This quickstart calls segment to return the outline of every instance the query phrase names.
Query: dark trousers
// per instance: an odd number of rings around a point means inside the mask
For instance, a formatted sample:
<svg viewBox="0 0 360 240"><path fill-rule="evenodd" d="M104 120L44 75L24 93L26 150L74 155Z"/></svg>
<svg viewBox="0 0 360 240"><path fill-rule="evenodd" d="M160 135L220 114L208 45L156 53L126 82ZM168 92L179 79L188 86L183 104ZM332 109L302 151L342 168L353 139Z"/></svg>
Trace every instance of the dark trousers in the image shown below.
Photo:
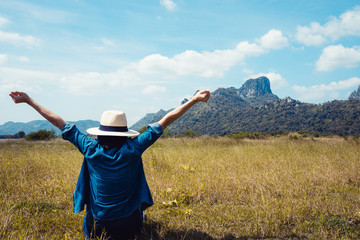
<svg viewBox="0 0 360 240"><path fill-rule="evenodd" d="M124 219L118 220L106 221L102 221L94 219L92 215L90 210L87 210L84 217L83 228L84 234L86 238L90 238L94 239L102 237L101 239L118 240L127 239L133 239L137 235L141 233L143 221L142 216L142 212L138 209L130 216Z"/></svg>

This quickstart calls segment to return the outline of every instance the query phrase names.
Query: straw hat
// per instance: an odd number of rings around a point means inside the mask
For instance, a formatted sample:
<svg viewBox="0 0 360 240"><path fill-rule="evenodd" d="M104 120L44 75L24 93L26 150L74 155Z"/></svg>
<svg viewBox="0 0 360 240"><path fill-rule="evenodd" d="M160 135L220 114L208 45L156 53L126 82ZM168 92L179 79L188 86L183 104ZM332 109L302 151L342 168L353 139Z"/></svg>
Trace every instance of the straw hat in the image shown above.
<svg viewBox="0 0 360 240"><path fill-rule="evenodd" d="M86 130L89 134L93 135L102 136L119 136L134 137L140 134L136 131L127 129L127 121L126 116L124 112L113 110L109 110L111 111L107 111L103 112L100 123L100 127L91 128Z"/></svg>

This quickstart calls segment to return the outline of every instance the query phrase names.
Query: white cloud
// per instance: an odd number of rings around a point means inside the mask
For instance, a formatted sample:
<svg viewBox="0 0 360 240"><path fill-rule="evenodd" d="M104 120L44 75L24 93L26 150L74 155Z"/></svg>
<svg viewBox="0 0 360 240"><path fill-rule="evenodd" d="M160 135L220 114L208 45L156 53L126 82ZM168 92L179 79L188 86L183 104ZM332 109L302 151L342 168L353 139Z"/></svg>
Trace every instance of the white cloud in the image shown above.
<svg viewBox="0 0 360 240"><path fill-rule="evenodd" d="M0 30L0 42L4 42L18 46L22 45L33 46L39 45L41 41L38 39L32 36L23 36L17 33L5 32Z"/></svg>
<svg viewBox="0 0 360 240"><path fill-rule="evenodd" d="M167 10L171 11L175 10L176 6L176 5L173 1L169 0L160 0L160 4L166 8Z"/></svg>
<svg viewBox="0 0 360 240"><path fill-rule="evenodd" d="M255 44L250 44L245 42L239 44L235 49L227 50L217 50L213 52L203 52L201 53L191 50L180 53L171 58L158 54L154 54L147 56L139 61L117 71L112 73L79 73L61 78L62 87L73 93L90 95L95 94L100 90L108 88L110 86L124 86L124 87L144 84L151 85L164 79L175 78L178 76L195 76L207 78L216 77L222 77L226 71L238 62L244 60L245 56L250 55L257 55L265 51ZM146 89L146 94L150 89Z"/></svg>
<svg viewBox="0 0 360 240"><path fill-rule="evenodd" d="M237 64L241 63L248 57L258 56L269 51L270 48L278 48L285 41L270 41L283 38L281 32L271 31L264 36L262 44L268 47L245 41L238 43L235 48L200 52L192 50L188 50L175 55L171 57L164 56L160 54L154 54L147 56L140 60L130 64L113 72L104 73L98 72L82 72L60 76L56 74L56 79L50 83L59 86L69 93L80 95L96 95L109 89L147 86L143 91L144 94L151 94L157 92L165 92L167 88L158 86L159 84L181 76L192 76L204 78L220 78L224 76L225 72ZM2 68L1 70L4 77L0 76L0 82L9 85L18 86L35 84L33 87L49 84L45 79L54 79L53 75L49 76L50 73L23 70L19 69ZM30 36L20 36L19 34L5 33L0 31L0 41L8 41L12 40L18 44L35 44L38 40ZM287 83L279 74L271 73L267 74L275 89ZM103 38L102 41L104 45L113 45L114 43L110 40ZM22 62L28 62L29 58L22 56L17 59ZM5 56L2 56L2 62L5 62ZM8 37L1 39L2 34ZM268 36L275 36L273 39Z"/></svg>
<svg viewBox="0 0 360 240"><path fill-rule="evenodd" d="M323 84L319 85L314 85L309 87L301 86L296 85L292 87L293 90L299 94L300 94L299 99L303 101L316 100L324 99L325 97L330 96L333 98L338 97L339 95L338 91L341 90L352 89L360 85L360 78L358 77L355 77L337 82L331 82L331 83L327 85Z"/></svg>
<svg viewBox="0 0 360 240"><path fill-rule="evenodd" d="M162 93L166 92L166 87L154 85L150 85L148 86L144 89L142 91L143 94L153 94Z"/></svg>
<svg viewBox="0 0 360 240"><path fill-rule="evenodd" d="M94 46L95 49L99 51L103 51L104 49L108 47L112 47L116 45L115 44L112 40L106 38L102 38L100 39L101 43L98 45Z"/></svg>
<svg viewBox="0 0 360 240"><path fill-rule="evenodd" d="M100 92L107 90L111 88L122 87L127 87L141 85L142 81L138 74L131 69L127 68L123 68L115 72L106 73L92 72L82 72L78 73L68 76L64 76L60 78L60 83L62 88L71 93L79 95L95 95Z"/></svg>
<svg viewBox="0 0 360 240"><path fill-rule="evenodd" d="M341 45L333 45L335 46L331 46L324 48L321 55L316 63L316 70L319 71L331 71L340 68L352 68L357 67L360 63L360 47L348 48L345 47Z"/></svg>
<svg viewBox="0 0 360 240"><path fill-rule="evenodd" d="M286 87L288 84L286 80L280 74L272 72L268 72L270 73L260 73L253 75L249 76L246 80L250 78L254 79L262 76L266 76L269 80L271 84L271 89L279 89L283 87Z"/></svg>
<svg viewBox="0 0 360 240"><path fill-rule="evenodd" d="M297 28L296 39L300 42L306 45L313 46L320 45L330 40L334 41L344 36L360 36L360 7L358 6L353 9L342 14L339 18L333 17L326 23L323 25L317 22L313 22L308 26L298 26Z"/></svg>
<svg viewBox="0 0 360 240"><path fill-rule="evenodd" d="M11 22L7 19L6 18L0 17L0 27L2 27L8 24L9 23Z"/></svg>
<svg viewBox="0 0 360 240"><path fill-rule="evenodd" d="M68 91L77 94L85 94L90 95L95 94L99 91L104 90L110 87L115 87L119 86L124 87L146 85L156 85L160 82L169 81L169 79L174 79L180 76L192 76L204 78L220 78L224 76L225 72L237 64L241 63L248 57L257 56L266 53L269 49L255 43L250 43L245 41L239 43L235 48L231 49L198 52L193 50L187 50L171 57L164 56L160 54L152 54L147 56L140 60L120 69L116 72L110 73L99 73L91 72L77 73L69 76L65 76L61 78L62 87ZM286 81L274 73L271 77L276 89L282 86ZM154 89L149 88L144 90L147 93ZM270 46L274 48L275 44ZM274 35L281 36L277 33ZM163 89L156 89L162 91Z"/></svg>
<svg viewBox="0 0 360 240"><path fill-rule="evenodd" d="M69 92L74 94L85 95L93 95L100 91L105 87L109 87L108 86L105 81L104 74L103 74L96 72L88 72L84 73L77 73L73 75L65 77L60 78L60 82L62 87L64 88ZM105 84L102 83L104 82Z"/></svg>
<svg viewBox="0 0 360 240"><path fill-rule="evenodd" d="M246 56L255 56L265 52L263 48L255 44L250 44L247 42L241 42L234 49L220 50L216 50L212 52L205 51L200 53L196 51L190 50L177 54L171 58L158 54L154 54L147 56L139 61L120 69L116 72L108 73L88 72L78 73L68 76L63 76L60 80L62 87L68 91L75 94L83 94L90 95L97 94L99 91L118 86L126 87L146 84L147 85L153 85L160 81L171 78L175 78L179 76L196 76L205 78L222 77L224 73L237 63L244 60ZM149 92L148 88L145 92Z"/></svg>
<svg viewBox="0 0 360 240"><path fill-rule="evenodd" d="M272 29L258 40L262 47L268 49L280 49L284 47L288 46L288 40L287 38L283 36L282 32L280 30Z"/></svg>
<svg viewBox="0 0 360 240"><path fill-rule="evenodd" d="M205 51L200 53L196 51L190 50L177 54L172 58L171 58L157 54L149 55L136 64L136 67L141 74L158 74L179 75L181 76L186 75L190 75L207 78L218 77L223 77L225 71L229 70L234 65L244 60L246 56L256 56L266 52L263 48L255 44L251 44L247 42L241 42L234 49L218 50L211 52Z"/></svg>
<svg viewBox="0 0 360 240"><path fill-rule="evenodd" d="M57 85L57 82L59 75L55 74L55 73L39 71L27 70L15 68L4 67L0 67L0 92L8 92L12 90L20 90L32 92L37 91L46 85Z"/></svg>
<svg viewBox="0 0 360 240"><path fill-rule="evenodd" d="M32 46L39 45L41 41L38 39L32 36L25 36L18 34L20 33L7 32L0 30L0 42L3 42L11 44L17 46L23 45ZM11 22L8 19L1 17L0 18L0 28Z"/></svg>
<svg viewBox="0 0 360 240"><path fill-rule="evenodd" d="M62 24L66 23L71 22L77 18L76 14L75 14L70 11L65 11L53 8L42 7L40 1L38 4L30 3L30 1L17 1L13 0L11 1L6 1L6 5L7 9L15 10L24 16L31 16L31 18L36 19L43 21L47 23L57 23Z"/></svg>
<svg viewBox="0 0 360 240"><path fill-rule="evenodd" d="M242 70L245 74L249 75L254 73L255 72L251 69L248 69L246 68Z"/></svg>
<svg viewBox="0 0 360 240"><path fill-rule="evenodd" d="M115 45L113 41L109 39L103 38L102 37L102 41L104 45L109 46L114 46Z"/></svg>
<svg viewBox="0 0 360 240"><path fill-rule="evenodd" d="M39 84L40 83L44 84L48 83L52 83L56 82L58 76L59 75L54 73L41 71L27 70L17 68L1 67L0 70L0 81L17 82L23 81L24 82Z"/></svg>
<svg viewBox="0 0 360 240"><path fill-rule="evenodd" d="M296 37L297 41L309 46L315 46L320 45L326 42L326 38L317 32L319 32L319 30L317 29L321 28L320 24L318 23L310 23L311 27L307 27L299 26L297 28L297 32Z"/></svg>
<svg viewBox="0 0 360 240"><path fill-rule="evenodd" d="M8 60L8 55L6 54L0 54L0 65L6 63Z"/></svg>
<svg viewBox="0 0 360 240"><path fill-rule="evenodd" d="M28 57L24 56L20 56L19 59L20 62L26 63L30 61L30 59Z"/></svg>

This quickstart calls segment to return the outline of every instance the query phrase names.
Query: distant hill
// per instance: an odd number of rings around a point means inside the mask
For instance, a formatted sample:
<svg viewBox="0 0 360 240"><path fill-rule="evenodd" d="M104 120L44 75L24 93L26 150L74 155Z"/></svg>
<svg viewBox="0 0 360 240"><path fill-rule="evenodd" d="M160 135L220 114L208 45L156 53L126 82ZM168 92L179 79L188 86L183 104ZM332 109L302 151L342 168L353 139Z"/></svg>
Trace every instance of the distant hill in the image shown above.
<svg viewBox="0 0 360 240"><path fill-rule="evenodd" d="M287 97L282 100L272 93L270 86L270 81L265 76L260 78L247 80L240 88L220 88L214 91L210 99L206 104L200 103L196 105L187 112L179 119L168 127L172 134L180 134L185 130L192 130L202 135L222 135L247 131L254 132L293 131L301 131L318 132L324 134L351 135L360 135L360 101L354 100L348 100L340 101L336 100L322 104L314 104L304 103ZM144 121L137 125L140 128L151 121ZM158 116L157 120L161 118L163 116Z"/></svg>
<svg viewBox="0 0 360 240"><path fill-rule="evenodd" d="M8 122L2 125L0 125L0 135L16 134L21 131L25 132L25 134L28 134L32 132L36 132L41 129L45 130L49 130L54 129L57 135L59 135L60 131L50 123L48 121L44 120L34 120L36 121L31 121L26 123L18 122ZM71 123L75 123L78 128L78 129L84 133L86 133L86 129L99 126L99 122L98 121L88 120L80 120L82 121L68 122Z"/></svg>

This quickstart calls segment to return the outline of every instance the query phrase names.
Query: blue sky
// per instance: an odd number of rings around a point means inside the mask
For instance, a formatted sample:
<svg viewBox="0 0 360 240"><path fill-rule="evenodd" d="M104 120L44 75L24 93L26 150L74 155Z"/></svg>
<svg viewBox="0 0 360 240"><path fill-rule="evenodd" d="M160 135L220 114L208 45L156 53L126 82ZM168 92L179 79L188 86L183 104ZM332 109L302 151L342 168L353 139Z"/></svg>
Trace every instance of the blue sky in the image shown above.
<svg viewBox="0 0 360 240"><path fill-rule="evenodd" d="M12 90L27 91L36 101L70 121L88 119L99 120L103 110L115 109L126 112L129 126L133 124L147 113L178 106L184 97L190 97L197 89L209 89L213 91L220 87L239 87L248 79L263 75L269 77L273 93L282 98L287 96L304 102L321 103L335 99L346 99L360 84L360 2L347 0L302 0L254 0L250 1L234 0L142 0L124 1L106 0L100 1L70 0L54 1L50 0L38 1L0 0L0 110L0 124L10 121L25 122L42 118L26 105L15 105L7 94Z"/></svg>

